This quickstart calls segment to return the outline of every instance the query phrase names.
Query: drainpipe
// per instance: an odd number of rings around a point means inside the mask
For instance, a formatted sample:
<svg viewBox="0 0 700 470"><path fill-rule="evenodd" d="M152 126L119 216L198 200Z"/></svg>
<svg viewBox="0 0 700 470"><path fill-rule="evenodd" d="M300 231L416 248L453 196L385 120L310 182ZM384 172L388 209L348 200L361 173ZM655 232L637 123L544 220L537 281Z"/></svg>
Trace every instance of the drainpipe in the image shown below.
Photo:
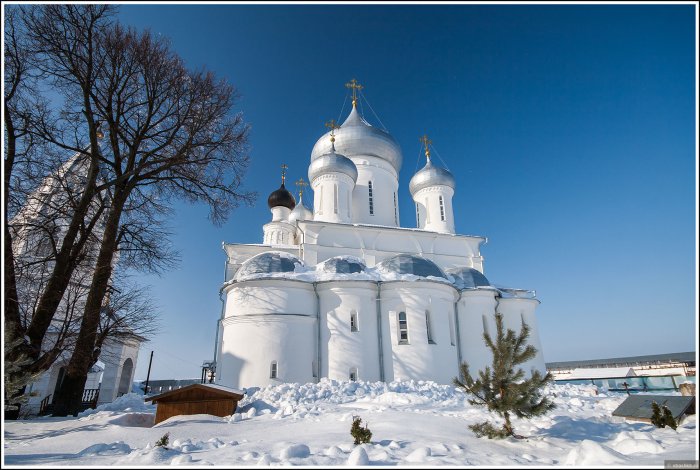
<svg viewBox="0 0 700 470"><path fill-rule="evenodd" d="M457 300L454 304L454 316L455 322L454 320L455 329L457 350L458 366L458 373L459 373L463 359L462 360L461 344L460 329L459 324L458 305L460 300L462 296L463 290L459 290L459 296Z"/></svg>
<svg viewBox="0 0 700 470"><path fill-rule="evenodd" d="M381 313L381 281L377 281L377 290L376 305L377 321L378 343L379 369L380 377L380 381L384 382L385 380L383 348L382 322Z"/></svg>
<svg viewBox="0 0 700 470"><path fill-rule="evenodd" d="M317 355L316 378L316 383L320 382L321 374L321 359L322 355L321 348L321 326L320 303L320 298L317 290L317 286L318 282L314 282L312 283L316 299L316 312L317 326L316 351Z"/></svg>

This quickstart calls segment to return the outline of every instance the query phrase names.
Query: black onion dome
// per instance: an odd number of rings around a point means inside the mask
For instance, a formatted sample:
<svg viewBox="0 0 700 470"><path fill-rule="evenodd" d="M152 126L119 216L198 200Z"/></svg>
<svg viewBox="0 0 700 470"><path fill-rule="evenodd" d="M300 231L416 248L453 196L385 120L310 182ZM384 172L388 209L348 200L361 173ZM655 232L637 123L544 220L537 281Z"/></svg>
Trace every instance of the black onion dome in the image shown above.
<svg viewBox="0 0 700 470"><path fill-rule="evenodd" d="M296 204L293 196L285 187L283 182L279 188L271 193L268 198L268 204L269 208L277 207L282 206L289 208L290 210L294 209Z"/></svg>

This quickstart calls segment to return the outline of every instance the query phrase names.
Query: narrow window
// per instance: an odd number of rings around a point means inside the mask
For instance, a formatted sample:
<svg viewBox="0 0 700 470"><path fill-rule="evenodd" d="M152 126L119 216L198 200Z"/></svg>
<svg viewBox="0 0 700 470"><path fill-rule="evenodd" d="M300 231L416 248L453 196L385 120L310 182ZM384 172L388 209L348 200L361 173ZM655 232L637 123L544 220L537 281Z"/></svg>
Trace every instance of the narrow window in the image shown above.
<svg viewBox="0 0 700 470"><path fill-rule="evenodd" d="M317 378L318 376L317 372L316 361L312 361L312 377Z"/></svg>
<svg viewBox="0 0 700 470"><path fill-rule="evenodd" d="M346 191L346 198L347 216L349 218L351 218L351 211L350 196L350 192L348 191Z"/></svg>
<svg viewBox="0 0 700 470"><path fill-rule="evenodd" d="M408 344L407 322L406 313L404 312L399 312L398 316L399 334L399 344Z"/></svg>
<svg viewBox="0 0 700 470"><path fill-rule="evenodd" d="M277 378L278 374L277 361L273 361L271 362L270 371L270 378L275 379Z"/></svg>
<svg viewBox="0 0 700 470"><path fill-rule="evenodd" d="M455 335L454 326L455 328L454 321L454 315L452 314L448 314L449 319L448 324L449 325L450 341L451 345L454 346L455 344Z"/></svg>
<svg viewBox="0 0 700 470"><path fill-rule="evenodd" d="M443 196L439 196L440 213L441 221L443 221L445 220L444 209L444 205Z"/></svg>
<svg viewBox="0 0 700 470"><path fill-rule="evenodd" d="M416 203L416 220L417 226L419 229L420 225L420 207L418 203Z"/></svg>
<svg viewBox="0 0 700 470"><path fill-rule="evenodd" d="M358 369L355 367L351 367L349 373L349 380L354 382L358 380Z"/></svg>
<svg viewBox="0 0 700 470"><path fill-rule="evenodd" d="M482 315L483 333L488 334L488 328L487 319L485 315Z"/></svg>
<svg viewBox="0 0 700 470"><path fill-rule="evenodd" d="M395 225L399 226L398 225L398 221L397 206L397 196L395 191L393 194L394 207Z"/></svg>
<svg viewBox="0 0 700 470"><path fill-rule="evenodd" d="M368 184L369 207L369 213L370 215L374 215L373 196L373 186L371 181L369 181Z"/></svg>
<svg viewBox="0 0 700 470"><path fill-rule="evenodd" d="M319 202L318 209L317 213L321 215L323 214L323 184L319 185Z"/></svg>
<svg viewBox="0 0 700 470"><path fill-rule="evenodd" d="M353 311L352 310L350 318L350 322L351 332L354 332L358 331L357 313Z"/></svg>
<svg viewBox="0 0 700 470"><path fill-rule="evenodd" d="M334 184L334 213L337 214L338 212L338 188L337 184Z"/></svg>
<svg viewBox="0 0 700 470"><path fill-rule="evenodd" d="M428 204L428 199L426 196L425 201L426 220L426 224L430 224L430 216Z"/></svg>
<svg viewBox="0 0 700 470"><path fill-rule="evenodd" d="M429 344L436 344L433 338L433 335L431 323L431 317L430 312L426 310L425 313L426 328L427 336L427 340Z"/></svg>

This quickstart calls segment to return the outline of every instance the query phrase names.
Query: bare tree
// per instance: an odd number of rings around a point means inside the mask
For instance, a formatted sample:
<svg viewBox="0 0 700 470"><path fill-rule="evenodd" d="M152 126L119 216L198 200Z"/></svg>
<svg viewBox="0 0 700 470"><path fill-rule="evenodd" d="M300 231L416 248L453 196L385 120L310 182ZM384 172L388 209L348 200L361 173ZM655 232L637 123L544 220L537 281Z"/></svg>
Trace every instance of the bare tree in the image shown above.
<svg viewBox="0 0 700 470"><path fill-rule="evenodd" d="M112 7L96 5L79 9L57 9L52 6L8 8L6 19L6 89L4 113L7 142L5 157L5 195L4 232L6 237L5 254L5 289L7 314L5 324L16 347L14 354L29 356L33 360L26 369L33 373L47 369L60 351L56 349L44 350L42 346L75 270L80 264L96 223L101 219L100 211L90 212L98 193L97 181L99 168L98 124L93 114L86 112L75 112L73 108L90 111L88 83L94 83L94 70L99 64L94 59L95 31L105 24ZM51 174L54 182L59 178L59 166L49 164L66 158L54 159L50 157L59 153L84 156L86 165L81 184L60 184L65 217L61 229L47 233L54 251L44 285L29 317L23 320L18 299L16 271L17 263L12 253L14 245L10 228L15 224L23 234L33 224L35 231L42 228L40 221L23 219L11 225L9 217L19 207L46 206L45 201L32 201L25 198L27 186L35 185L44 177ZM33 20L41 9L50 9L64 20L62 27L51 30L50 34L56 41L52 44L38 40ZM64 101L62 109L54 110L39 92L40 85L52 84L63 93ZM82 81L70 80L71 73L81 75ZM47 220L60 215L46 212L43 216Z"/></svg>
<svg viewBox="0 0 700 470"><path fill-rule="evenodd" d="M246 147L247 129L240 115L230 114L237 95L232 86L204 70L188 71L165 40L124 28L111 20L114 8L106 4L22 6L7 17L16 23L20 16L23 36L15 34L17 64L14 74L6 75L6 98L13 82L19 88L32 88L30 82L48 84L60 94L60 99L31 105L12 96L5 102L6 134L29 149L35 141L43 145L41 155L61 155L53 161L66 163L62 155L75 154L82 164L79 181L60 180L61 192L70 203L51 210L63 211L64 221L56 230L47 220L15 225L18 233L24 230L44 231L49 241L35 251L46 254L43 266L38 259L22 266L22 275L29 276L37 265L43 270L37 296L19 306L15 271L6 269L6 305L14 309L6 318L19 353L33 359L26 369L34 372L47 369L59 353L69 345L75 349L58 400L58 411L76 411L88 369L94 362L94 355L111 330L103 327L104 315L113 301L104 297L116 280L114 268L117 262L156 271L166 269L174 260L161 219L173 198L209 204L211 221L220 224L239 203L252 201L255 194L240 190L241 178L247 166ZM11 178L12 171L6 171L6 201L22 201L21 178ZM34 171L34 186L38 176L54 175L61 164L35 171L30 163L22 167L28 175ZM19 152L10 145L6 146L5 169L16 170ZM64 331L63 340L42 351L48 331ZM11 232L7 209L4 215L5 233ZM11 255L4 260L14 268L19 264ZM83 276L90 271L89 283Z"/></svg>
<svg viewBox="0 0 700 470"><path fill-rule="evenodd" d="M92 281L86 301L76 345L55 403L55 414L77 413L87 373L94 360L94 348L101 311L111 277L120 239L136 241L138 233L122 225L128 207L139 207L142 214L147 214L176 198L204 202L210 206L210 219L220 224L239 203L252 201L254 194L240 191L241 176L248 162L245 152L247 129L240 114L230 115L236 95L232 86L204 70L189 71L166 40L125 28L116 23L99 31L101 54L100 68L96 69L94 83L85 83L90 89L90 108L94 121L104 121L105 147L100 153L100 176L110 182L111 200L107 211ZM44 21L51 25L57 19L36 17L32 30L51 39Z"/></svg>

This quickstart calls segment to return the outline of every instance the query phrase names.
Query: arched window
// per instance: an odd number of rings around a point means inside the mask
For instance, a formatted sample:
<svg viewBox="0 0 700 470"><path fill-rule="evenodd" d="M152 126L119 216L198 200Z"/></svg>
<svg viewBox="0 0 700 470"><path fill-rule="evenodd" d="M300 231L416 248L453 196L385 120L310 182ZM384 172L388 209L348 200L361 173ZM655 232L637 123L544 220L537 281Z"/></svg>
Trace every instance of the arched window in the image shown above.
<svg viewBox="0 0 700 470"><path fill-rule="evenodd" d="M350 326L351 332L357 332L358 330L358 321L357 312L353 311L351 311L350 320Z"/></svg>
<svg viewBox="0 0 700 470"><path fill-rule="evenodd" d="M489 334L488 333L488 325L486 315L482 315L483 333Z"/></svg>
<svg viewBox="0 0 700 470"><path fill-rule="evenodd" d="M402 311L398 313L398 326L399 330L398 333L399 344L408 344L407 320L406 313Z"/></svg>
<svg viewBox="0 0 700 470"><path fill-rule="evenodd" d="M416 222L418 229L420 226L420 207L418 203L416 203Z"/></svg>
<svg viewBox="0 0 700 470"><path fill-rule="evenodd" d="M349 380L354 382L358 380L358 371L357 367L351 367L349 373Z"/></svg>
<svg viewBox="0 0 700 470"><path fill-rule="evenodd" d="M398 227L398 221L397 202L397 195L395 191L393 194L394 208L395 223Z"/></svg>
<svg viewBox="0 0 700 470"><path fill-rule="evenodd" d="M278 368L277 361L272 361L270 367L270 378L275 379L278 377Z"/></svg>
<svg viewBox="0 0 700 470"><path fill-rule="evenodd" d="M425 200L425 204L426 220L426 224L429 224L430 222L430 216L428 204L428 199L426 196Z"/></svg>
<svg viewBox="0 0 700 470"><path fill-rule="evenodd" d="M351 218L351 211L350 196L350 192L348 191L346 191L346 198L347 216L349 218Z"/></svg>
<svg viewBox="0 0 700 470"><path fill-rule="evenodd" d="M338 212L338 185L336 184L334 184L334 213L337 214Z"/></svg>
<svg viewBox="0 0 700 470"><path fill-rule="evenodd" d="M369 213L370 215L374 215L373 196L373 186L372 181L368 181L368 193L369 209Z"/></svg>
<svg viewBox="0 0 700 470"><path fill-rule="evenodd" d="M432 325L430 312L426 309L425 314L426 327L427 337L427 342L430 344L436 344L433 338Z"/></svg>
<svg viewBox="0 0 700 470"><path fill-rule="evenodd" d="M443 196L441 195L440 194L439 199L440 213L441 221L445 221L444 206Z"/></svg>
<svg viewBox="0 0 700 470"><path fill-rule="evenodd" d="M448 322L449 326L450 342L453 347L455 344L455 334L454 315L452 314L448 314L449 320Z"/></svg>

